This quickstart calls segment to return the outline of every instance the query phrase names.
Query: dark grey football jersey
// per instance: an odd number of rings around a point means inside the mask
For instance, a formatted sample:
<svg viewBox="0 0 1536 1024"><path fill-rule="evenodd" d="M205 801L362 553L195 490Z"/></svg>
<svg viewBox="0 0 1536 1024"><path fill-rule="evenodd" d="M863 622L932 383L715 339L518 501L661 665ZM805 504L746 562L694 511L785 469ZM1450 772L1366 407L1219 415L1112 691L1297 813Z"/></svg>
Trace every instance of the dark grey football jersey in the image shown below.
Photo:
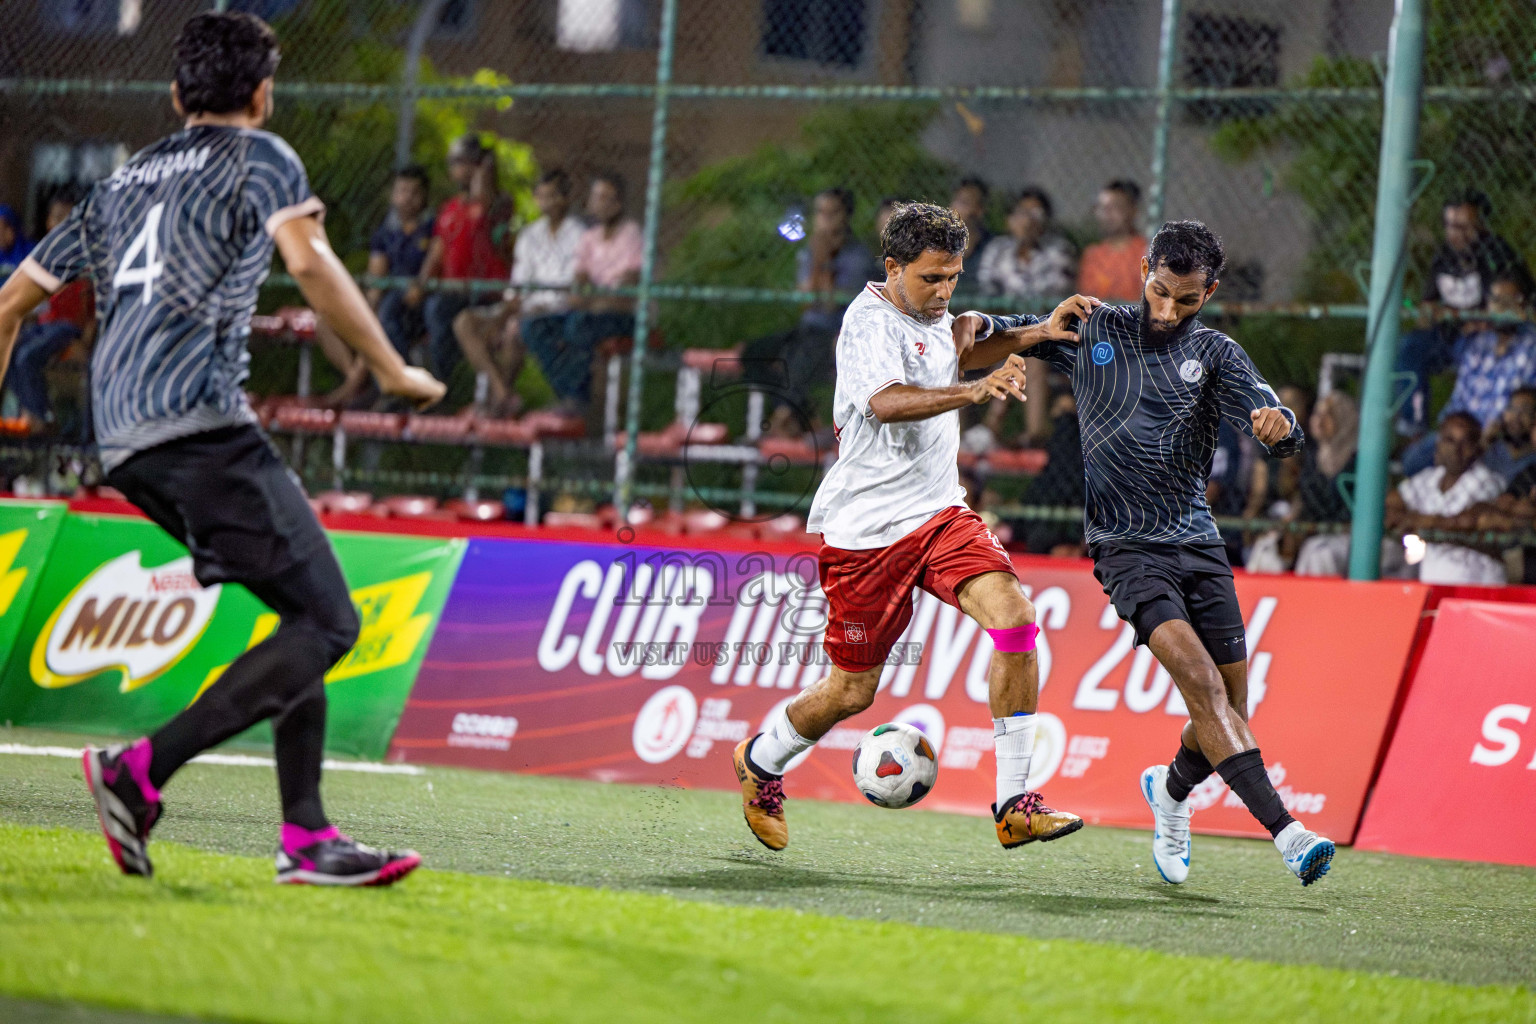
<svg viewBox="0 0 1536 1024"><path fill-rule="evenodd" d="M49 292L82 275L93 277L100 332L91 363L93 415L103 463L109 470L135 452L175 438L220 427L256 421L243 392L249 364L247 341L260 285L269 274L276 228L294 217L319 214L324 206L311 192L302 163L285 141L264 131L200 125L174 134L137 153L111 176L97 183L69 218L40 243L23 269Z"/></svg>
<svg viewBox="0 0 1536 1024"><path fill-rule="evenodd" d="M1222 417L1252 438L1251 411L1282 404L1243 350L1233 339L1196 321L1169 343L1142 342L1139 306L1099 306L1079 330L1080 342L1044 342L1023 354L1042 359L1070 377L1081 428L1085 474L1085 536L1089 544L1111 541L1177 543L1220 539L1205 496ZM1300 452L1305 436L1293 413L1285 409L1292 426L1290 434L1265 450L1279 458ZM991 317L995 330L1042 322L1040 316Z"/></svg>

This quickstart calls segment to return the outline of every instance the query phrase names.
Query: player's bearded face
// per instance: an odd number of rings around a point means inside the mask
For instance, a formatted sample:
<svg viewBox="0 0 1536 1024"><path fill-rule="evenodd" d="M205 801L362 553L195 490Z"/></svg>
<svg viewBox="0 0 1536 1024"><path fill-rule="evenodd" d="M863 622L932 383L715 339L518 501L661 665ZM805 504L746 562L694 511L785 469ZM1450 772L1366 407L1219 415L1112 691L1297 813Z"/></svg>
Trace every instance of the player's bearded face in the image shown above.
<svg viewBox="0 0 1536 1024"><path fill-rule="evenodd" d="M1148 271L1144 260L1144 291L1141 306L1141 329L1144 341L1160 345L1172 342L1188 327L1214 291L1215 282L1207 286L1203 273L1198 271L1179 276L1164 266Z"/></svg>
<svg viewBox="0 0 1536 1024"><path fill-rule="evenodd" d="M897 268L894 260L888 261L887 292L903 312L922 323L929 324L939 322L948 311L949 302L962 271L963 261L961 254L946 254L930 250L925 252L911 264Z"/></svg>

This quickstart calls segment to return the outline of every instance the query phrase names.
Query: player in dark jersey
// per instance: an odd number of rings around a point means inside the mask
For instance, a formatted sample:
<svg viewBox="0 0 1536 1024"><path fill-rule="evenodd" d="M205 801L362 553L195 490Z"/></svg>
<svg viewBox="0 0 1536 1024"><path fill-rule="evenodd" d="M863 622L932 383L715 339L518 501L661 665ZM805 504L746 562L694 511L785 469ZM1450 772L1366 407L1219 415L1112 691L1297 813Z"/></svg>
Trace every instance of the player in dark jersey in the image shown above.
<svg viewBox="0 0 1536 1024"><path fill-rule="evenodd" d="M418 854L370 849L341 834L325 817L319 792L326 709L323 675L356 642L360 622L334 553L302 491L256 423L245 397L250 319L275 246L311 306L373 369L383 391L426 405L441 399L445 388L427 372L404 365L328 242L321 223L323 203L310 191L303 166L283 140L260 129L270 116L278 47L270 28L250 14L207 14L191 18L177 39L173 100L186 128L138 153L91 192L0 289L0 377L11 353L22 317L68 280L92 277L102 330L92 358L92 408L107 481L191 551L200 584L240 583L281 616L276 632L236 660L206 692L154 735L127 746L85 750L85 772L110 849L124 873L150 876L147 838L161 811L160 788L189 758L267 718L272 722L283 818L277 881L343 885L390 884L418 866Z"/></svg>
<svg viewBox="0 0 1536 1024"><path fill-rule="evenodd" d="M1272 835L1288 866L1306 886L1326 874L1335 846L1292 819L1269 779L1248 719L1246 639L1230 566L1205 496L1221 419L1229 420L1279 458L1295 455L1305 442L1301 428L1233 339L1198 322L1197 315L1216 290L1225 259L1220 239L1198 221L1164 223L1143 261L1144 296L1140 307L1101 305L1087 318L1077 344L1055 341L1034 345L1028 352L1070 376L1080 419L1086 482L1086 535L1097 576L1118 611L1173 677L1191 713L1172 764L1148 768L1140 779L1143 795L1155 813L1154 861L1166 881L1180 883L1187 878L1190 846L1188 797L1192 788L1217 772ZM1019 332L1041 320L1033 316L985 317L975 313L955 329L981 337Z"/></svg>

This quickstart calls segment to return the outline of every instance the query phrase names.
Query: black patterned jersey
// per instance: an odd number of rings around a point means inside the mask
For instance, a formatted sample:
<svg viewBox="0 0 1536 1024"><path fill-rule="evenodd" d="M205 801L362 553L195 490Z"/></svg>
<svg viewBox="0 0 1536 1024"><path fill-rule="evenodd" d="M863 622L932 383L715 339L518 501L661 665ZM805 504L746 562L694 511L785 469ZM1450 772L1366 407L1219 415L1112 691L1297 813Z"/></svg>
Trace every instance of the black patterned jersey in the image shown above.
<svg viewBox="0 0 1536 1024"><path fill-rule="evenodd" d="M1079 330L1079 343L1051 341L1024 352L1045 361L1070 377L1080 422L1085 472L1085 536L1089 544L1113 541L1173 543L1220 540L1205 496L1222 417L1252 438L1251 410L1268 407L1282 408L1291 423L1290 434L1265 450L1280 458L1299 453L1305 438L1293 412L1284 408L1241 347L1229 337L1196 321L1170 342L1149 342L1142 339L1140 306L1099 306ZM1002 330L1042 322L1040 316L991 316L992 330Z"/></svg>

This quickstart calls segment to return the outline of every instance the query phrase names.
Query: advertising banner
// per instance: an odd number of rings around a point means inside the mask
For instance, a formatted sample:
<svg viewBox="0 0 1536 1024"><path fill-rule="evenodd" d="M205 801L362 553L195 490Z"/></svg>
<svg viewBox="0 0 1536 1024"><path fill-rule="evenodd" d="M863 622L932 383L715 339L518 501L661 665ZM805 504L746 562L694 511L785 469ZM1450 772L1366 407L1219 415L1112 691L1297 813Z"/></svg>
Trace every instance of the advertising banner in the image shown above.
<svg viewBox="0 0 1536 1024"><path fill-rule="evenodd" d="M1442 600L1357 839L1362 848L1412 855L1536 866L1536 666L1536 607L1455 599Z"/></svg>
<svg viewBox="0 0 1536 1024"><path fill-rule="evenodd" d="M738 740L759 730L768 713L829 670L819 645L827 611L812 555L671 550L613 544L472 539L440 627L391 746L391 758L618 781L733 789L731 751ZM1243 576L1237 585L1249 633L1252 720L1280 794L1299 816L1343 842L1352 837L1426 594L1419 585ZM1136 784L1142 768L1172 759L1187 714L1172 682L1116 615L1085 562L1021 557L1015 560L1037 608L1042 698L1031 782L1053 803L1099 823L1142 826L1151 821ZM922 727L939 751L939 781L924 807L981 814L993 798L995 768L987 686L992 641L971 619L921 591L911 626L888 662L874 707L830 732L786 778L789 796L860 801L849 770L851 752L865 730L898 719ZM1233 795L1214 778L1196 791L1196 829L1235 835L1264 835Z"/></svg>
<svg viewBox="0 0 1536 1024"><path fill-rule="evenodd" d="M0 690L0 722L130 736L152 731L198 697L238 655L275 631L278 617L239 586L200 587L192 574L191 555L153 524L136 518L71 514L63 518L56 543L8 657ZM332 538L362 620L360 641L328 675L327 749L340 753L382 758L431 636L463 550L464 541L338 533ZM242 738L255 742L271 739L263 725Z"/></svg>
<svg viewBox="0 0 1536 1024"><path fill-rule="evenodd" d="M22 629L34 593L68 507L62 502L8 500L0 502L0 652L12 650Z"/></svg>

